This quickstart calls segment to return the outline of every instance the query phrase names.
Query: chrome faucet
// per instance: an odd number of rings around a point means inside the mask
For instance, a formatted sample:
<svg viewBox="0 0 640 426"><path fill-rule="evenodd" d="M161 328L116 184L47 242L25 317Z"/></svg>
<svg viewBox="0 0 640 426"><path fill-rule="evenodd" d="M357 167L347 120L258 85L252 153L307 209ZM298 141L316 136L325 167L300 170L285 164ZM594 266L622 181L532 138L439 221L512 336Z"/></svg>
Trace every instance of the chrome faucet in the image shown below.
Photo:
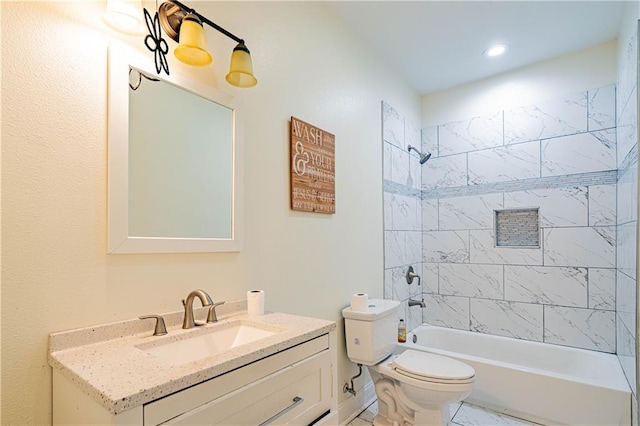
<svg viewBox="0 0 640 426"><path fill-rule="evenodd" d="M409 307L414 306L420 306L421 308L425 308L426 306L425 302L424 304L424 299L420 300L409 299L408 304Z"/></svg>
<svg viewBox="0 0 640 426"><path fill-rule="evenodd" d="M202 306L208 306L213 305L213 301L209 295L203 290L198 289L190 292L185 302L183 299L183 303L185 310L183 324L182 329L189 329L202 324L197 324L194 319L193 306L193 302L196 297L200 299Z"/></svg>

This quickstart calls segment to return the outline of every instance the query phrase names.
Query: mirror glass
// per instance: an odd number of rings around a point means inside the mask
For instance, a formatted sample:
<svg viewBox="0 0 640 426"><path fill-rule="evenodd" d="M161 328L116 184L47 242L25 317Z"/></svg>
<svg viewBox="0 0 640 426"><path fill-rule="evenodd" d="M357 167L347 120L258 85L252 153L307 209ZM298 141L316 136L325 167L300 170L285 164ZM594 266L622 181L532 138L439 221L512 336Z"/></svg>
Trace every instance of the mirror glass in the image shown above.
<svg viewBox="0 0 640 426"><path fill-rule="evenodd" d="M110 47L109 110L109 253L238 251L240 246L238 193L240 186L237 160L240 148L239 109L231 97L213 88L181 76L161 77L144 68L145 60L127 49Z"/></svg>
<svg viewBox="0 0 640 426"><path fill-rule="evenodd" d="M162 80L145 78L140 70L131 67L130 75L134 80L129 89L129 235L145 237L231 238L232 139L233 110Z"/></svg>

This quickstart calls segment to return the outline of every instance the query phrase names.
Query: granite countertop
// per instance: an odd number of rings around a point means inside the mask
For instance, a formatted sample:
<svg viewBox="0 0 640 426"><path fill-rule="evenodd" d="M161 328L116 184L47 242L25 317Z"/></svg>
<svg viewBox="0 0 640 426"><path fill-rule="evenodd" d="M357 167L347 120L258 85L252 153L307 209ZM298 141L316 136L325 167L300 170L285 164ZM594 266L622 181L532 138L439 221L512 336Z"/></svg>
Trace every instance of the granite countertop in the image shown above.
<svg viewBox="0 0 640 426"><path fill-rule="evenodd" d="M220 322L186 330L181 329L182 311L163 315L167 326L168 334L163 336L152 336L155 321L134 319L120 322L50 334L49 364L113 414L117 414L202 382L332 331L336 328L336 322L281 313L270 313L257 317L249 317L246 312L246 300L240 300L217 307ZM259 323L263 329L278 331L274 335L237 347L203 359L181 364L172 363L146 352L146 348L183 339L194 333L202 334L207 328L220 327L238 320L249 323ZM196 319L203 320L206 315L206 309L196 309Z"/></svg>

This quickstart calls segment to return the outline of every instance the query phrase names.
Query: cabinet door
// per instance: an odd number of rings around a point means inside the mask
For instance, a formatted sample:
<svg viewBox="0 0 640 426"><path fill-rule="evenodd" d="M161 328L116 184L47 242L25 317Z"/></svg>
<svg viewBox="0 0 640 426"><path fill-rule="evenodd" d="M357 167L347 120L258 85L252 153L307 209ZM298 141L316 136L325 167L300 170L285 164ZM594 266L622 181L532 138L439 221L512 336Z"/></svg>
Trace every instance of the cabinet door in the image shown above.
<svg viewBox="0 0 640 426"><path fill-rule="evenodd" d="M199 425L259 425L271 418L272 425L289 424L307 424L331 408L331 353L327 350L298 363L292 365L264 378L173 419L166 424L190 426Z"/></svg>

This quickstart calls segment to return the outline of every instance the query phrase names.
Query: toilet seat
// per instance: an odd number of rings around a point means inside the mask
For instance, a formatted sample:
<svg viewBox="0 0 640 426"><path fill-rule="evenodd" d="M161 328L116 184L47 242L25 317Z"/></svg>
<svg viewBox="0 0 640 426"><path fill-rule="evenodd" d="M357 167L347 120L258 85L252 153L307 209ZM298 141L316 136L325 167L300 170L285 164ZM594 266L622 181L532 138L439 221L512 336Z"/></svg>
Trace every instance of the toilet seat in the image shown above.
<svg viewBox="0 0 640 426"><path fill-rule="evenodd" d="M418 381L446 384L463 384L475 382L475 370L470 366L454 359L439 355L425 352L411 350L407 350L393 359L388 366L398 374Z"/></svg>

